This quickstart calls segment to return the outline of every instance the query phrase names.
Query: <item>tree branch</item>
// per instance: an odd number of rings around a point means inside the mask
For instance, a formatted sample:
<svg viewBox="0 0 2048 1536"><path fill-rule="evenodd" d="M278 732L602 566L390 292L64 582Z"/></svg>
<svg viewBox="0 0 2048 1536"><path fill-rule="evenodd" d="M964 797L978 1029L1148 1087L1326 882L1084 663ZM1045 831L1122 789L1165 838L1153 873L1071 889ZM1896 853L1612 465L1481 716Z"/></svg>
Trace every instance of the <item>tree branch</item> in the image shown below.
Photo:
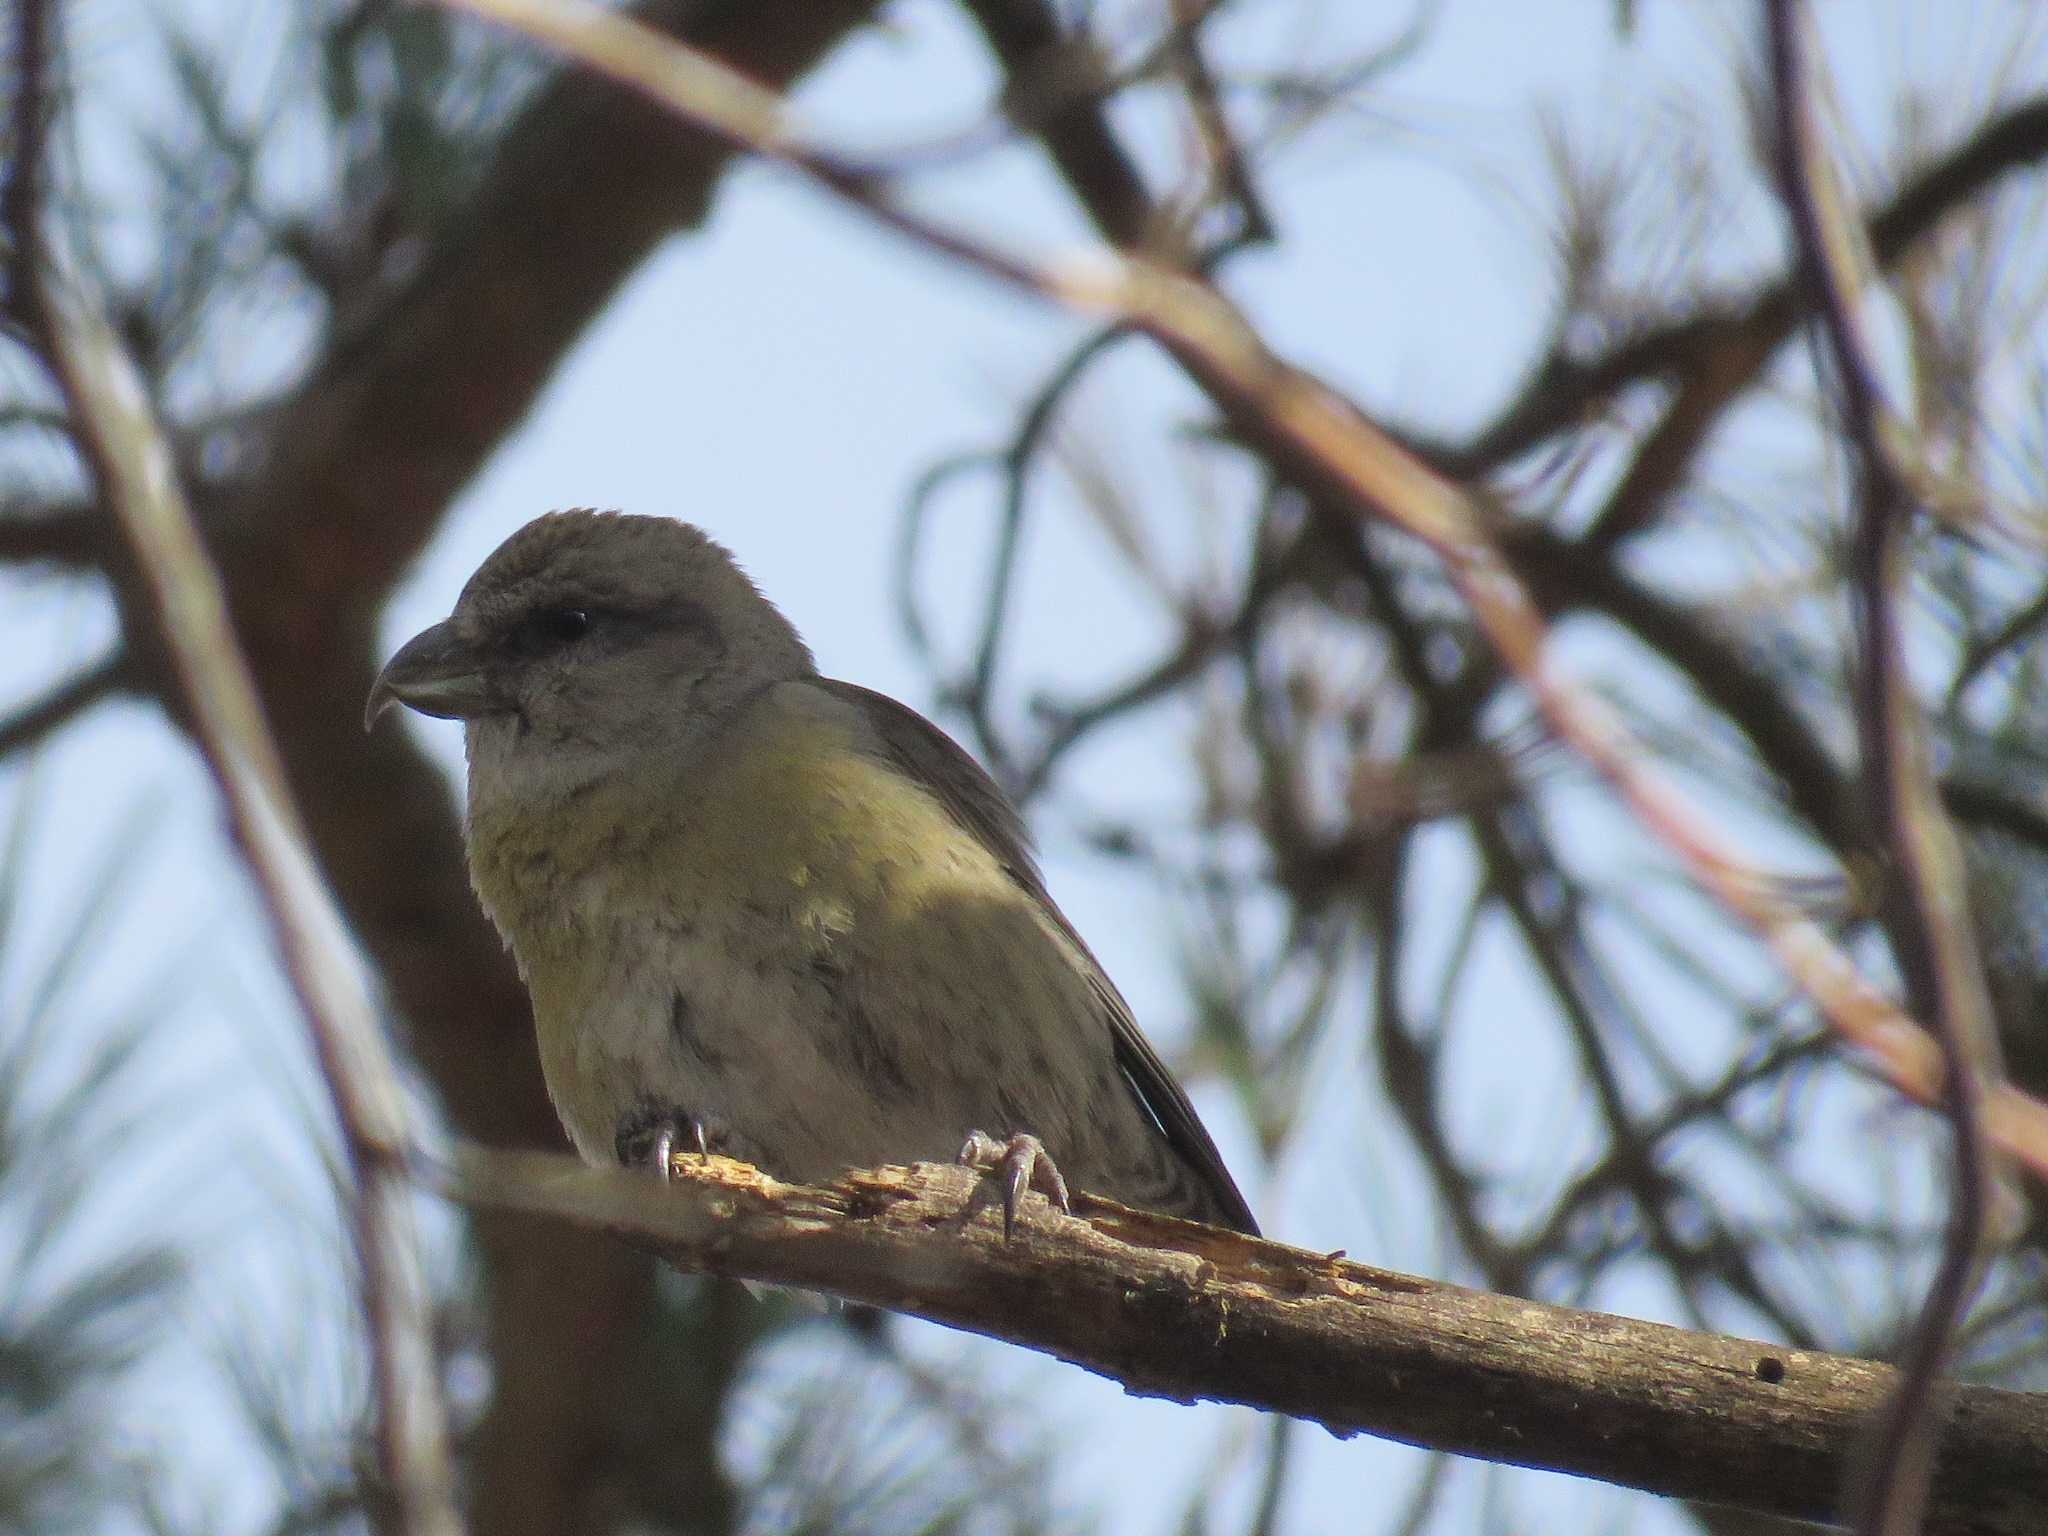
<svg viewBox="0 0 2048 1536"><path fill-rule="evenodd" d="M221 580L201 545L145 384L104 314L43 240L46 85L55 50L52 0L23 0L17 11L13 54L19 78L11 135L16 158L0 191L0 221L10 245L7 306L54 376L68 409L81 455L132 548L206 756L298 1001L340 1129L350 1175L345 1191L371 1362L376 1453L398 1536L460 1536L445 1408L403 1154L410 1141L403 1092L342 923L311 854L233 629ZM43 705L43 714L58 718L93 695L94 674ZM97 677L110 687L126 667L119 655Z"/></svg>
<svg viewBox="0 0 2048 1536"><path fill-rule="evenodd" d="M107 520L99 509L85 506L64 506L27 515L13 510L0 518L0 564L15 565L43 564L74 570L90 570L104 566L112 548Z"/></svg>
<svg viewBox="0 0 2048 1536"><path fill-rule="evenodd" d="M1904 457L1911 435L1888 404L1861 306L1866 280L1855 228L1843 215L1844 196L1812 112L1811 19L1800 0L1766 0L1767 42L1776 116L1778 179L1800 259L1811 284L1838 387L1846 434L1855 449L1858 512L1853 544L1853 579L1858 635L1858 721L1865 774L1887 840L1889 897L1901 971L1942 1052L1942 1105L1953 1130L1954 1185L1947 1238L1879 1436L1860 1528L1872 1536L1911 1536L1919 1530L1936 1431L1930 1419L1951 1341L1979 1280L1990 1225L1995 1173L1983 1121L1985 1098L1998 1077L1991 1008L1971 918L1961 849L1945 814L1927 753L1924 725L1908 674L1900 612L1907 543L1917 510Z"/></svg>
<svg viewBox="0 0 2048 1536"><path fill-rule="evenodd" d="M733 153L727 145L585 72L568 70L545 87L505 134L479 195L447 225L443 241L408 290L355 345L335 346L265 430L262 468L237 492L252 510L243 523L261 545L258 561L288 562L305 595L357 602L380 598L425 544L447 505L524 415L569 347L658 243L700 221ZM749 77L778 86L793 81L875 9L877 0L642 0L629 11L650 27L679 34Z"/></svg>
<svg viewBox="0 0 2048 1536"><path fill-rule="evenodd" d="M1112 127L1096 73L1086 68L1087 41L1064 36L1057 13L1045 0L963 0L1007 76L1006 101L1015 121L1038 136L1055 166L1105 237L1119 247L1138 249L1161 232L1154 199L1133 159L1125 152Z"/></svg>
<svg viewBox="0 0 2048 1536"><path fill-rule="evenodd" d="M1511 553L1546 611L1555 616L1581 611L1598 613L1635 637L1644 647L1685 676L1692 686L1743 735L1765 768L1778 779L1791 810L1843 857L1865 852L1871 839L1867 814L1852 794L1849 777L1785 689L1720 628L1713 615L1665 594L1626 571L1614 555L1594 557L1543 525L1518 526L1510 542Z"/></svg>
<svg viewBox="0 0 2048 1536"><path fill-rule="evenodd" d="M134 683L134 672L124 649L55 687L11 716L0 720L0 759L34 745L99 702Z"/></svg>
<svg viewBox="0 0 2048 1536"><path fill-rule="evenodd" d="M445 1409L402 1152L409 1140L402 1088L371 1006L367 987L305 839L246 667L229 625L226 598L186 508L167 445L150 414L143 382L102 315L45 263L29 270L33 272L18 297L71 408L83 454L133 546L205 752L300 1005L340 1128L352 1175L347 1198L369 1341L379 1468L396 1511L393 1529L407 1536L459 1536ZM33 252L33 208L12 233ZM35 62L39 53L25 25L17 59Z"/></svg>
<svg viewBox="0 0 2048 1536"><path fill-rule="evenodd" d="M607 1227L643 1243L679 1267L811 1289L1017 1343L1105 1374L1140 1395L1235 1402L1311 1420L1340 1435L1364 1432L1465 1455L1587 1476L1648 1491L1819 1521L1837 1517L1851 1455L1897 1379L1890 1367L1467 1290L1076 1196L1073 1219L1034 1201L1008 1243L985 1182L966 1169L934 1164L852 1171L828 1186L786 1185L728 1159L678 1155L668 1184L551 1155L475 1153L463 1157L453 1187L466 1200ZM1954 1396L1933 1492L1931 1530L1953 1536L2031 1534L2048 1499L2048 1398L1968 1385Z"/></svg>

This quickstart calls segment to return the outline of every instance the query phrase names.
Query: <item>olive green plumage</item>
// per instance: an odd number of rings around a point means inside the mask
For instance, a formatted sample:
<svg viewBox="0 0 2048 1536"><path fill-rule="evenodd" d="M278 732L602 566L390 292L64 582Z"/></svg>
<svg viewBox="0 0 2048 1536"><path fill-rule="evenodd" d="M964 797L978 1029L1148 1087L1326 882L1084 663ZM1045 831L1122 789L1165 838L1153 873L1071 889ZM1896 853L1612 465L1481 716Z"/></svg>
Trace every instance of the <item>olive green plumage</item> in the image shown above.
<svg viewBox="0 0 2048 1536"><path fill-rule="evenodd" d="M799 636L718 545L692 526L664 519L575 511L544 516L512 536L469 581L452 617L401 649L371 695L372 718L390 700L465 720L470 792L466 827L473 884L516 957L532 996L547 1083L570 1137L588 1159L609 1160L646 1129L696 1130L780 1177L818 1180L853 1165L953 1158L970 1132L1037 1136L1071 1185L1135 1205L1254 1231L1252 1216L1184 1095L1139 1032L1126 1004L1045 890L1016 810L968 755L917 713L867 689L819 677Z"/></svg>

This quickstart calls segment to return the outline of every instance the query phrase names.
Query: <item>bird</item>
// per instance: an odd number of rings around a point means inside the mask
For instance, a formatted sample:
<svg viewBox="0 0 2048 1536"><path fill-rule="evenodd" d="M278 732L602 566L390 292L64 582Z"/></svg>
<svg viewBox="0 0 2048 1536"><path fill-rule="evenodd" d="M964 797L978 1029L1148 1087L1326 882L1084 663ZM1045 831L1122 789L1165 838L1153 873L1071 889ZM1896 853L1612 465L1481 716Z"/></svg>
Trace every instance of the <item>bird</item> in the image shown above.
<svg viewBox="0 0 2048 1536"><path fill-rule="evenodd" d="M1020 811L965 749L915 710L877 691L820 675L809 646L718 541L681 519L578 508L542 514L509 536L464 585L450 617L403 644L376 678L366 705L366 729L393 705L463 723L467 776L464 840L473 890L511 951L531 997L544 1079L568 1137L585 1161L671 1171L676 1152L723 1153L785 1180L818 1183L854 1167L957 1159L999 1179L1006 1234L1032 1191L1070 1211L1069 1184L1129 1206L1258 1235L1256 1219L1186 1094L1140 1030L1131 1009L1047 889Z"/></svg>

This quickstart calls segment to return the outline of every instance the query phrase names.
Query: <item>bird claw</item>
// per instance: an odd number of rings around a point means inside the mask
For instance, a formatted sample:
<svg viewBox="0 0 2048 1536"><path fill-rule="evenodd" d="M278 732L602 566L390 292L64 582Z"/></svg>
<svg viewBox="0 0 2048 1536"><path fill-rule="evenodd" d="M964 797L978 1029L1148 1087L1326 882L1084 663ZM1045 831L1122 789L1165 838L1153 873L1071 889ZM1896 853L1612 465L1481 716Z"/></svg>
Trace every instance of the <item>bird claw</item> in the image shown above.
<svg viewBox="0 0 2048 1536"><path fill-rule="evenodd" d="M956 1160L961 1164L986 1173L996 1173L1002 1177L1005 1241L1012 1236L1020 1203L1026 1189L1034 1189L1048 1198L1063 1214L1072 1212L1066 1181L1038 1137L1021 1132L1001 1141L977 1129L969 1134Z"/></svg>
<svg viewBox="0 0 2048 1536"><path fill-rule="evenodd" d="M621 1120L615 1138L615 1151L620 1163L627 1168L643 1168L666 1181L673 1177L673 1153L680 1146L707 1157L726 1144L727 1134L724 1125L714 1117L691 1114L681 1111L646 1109Z"/></svg>

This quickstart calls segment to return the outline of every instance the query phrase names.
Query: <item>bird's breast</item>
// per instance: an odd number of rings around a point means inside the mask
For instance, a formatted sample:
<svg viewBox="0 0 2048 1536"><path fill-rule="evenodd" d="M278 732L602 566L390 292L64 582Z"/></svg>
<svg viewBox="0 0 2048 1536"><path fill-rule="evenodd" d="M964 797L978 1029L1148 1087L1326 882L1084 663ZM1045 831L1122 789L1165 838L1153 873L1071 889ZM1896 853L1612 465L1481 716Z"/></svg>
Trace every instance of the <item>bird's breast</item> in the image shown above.
<svg viewBox="0 0 2048 1536"><path fill-rule="evenodd" d="M724 1112L769 1147L780 1137L786 1167L816 1169L894 1145L887 1131L927 1115L935 1128L911 1142L923 1155L962 1128L944 1058L983 1073L994 1066L987 1047L939 1054L933 1032L978 1031L1000 1042L1031 1043L991 1023L998 1004L1031 1019L1075 1018L1086 987L1068 968L1026 963L1046 942L1028 898L991 855L922 788L838 735L784 719L730 735L722 751L633 804L621 796L591 796L553 813L554 827L497 831L486 817L472 827L478 888L518 955L531 991L550 1090L585 1155L602 1156L608 1125L647 1096ZM1044 987L1071 987L1076 999L1029 1006ZM920 1105L902 1101L914 1081Z"/></svg>
<svg viewBox="0 0 2048 1536"><path fill-rule="evenodd" d="M713 936L749 965L822 963L849 944L885 945L933 908L979 897L1006 901L1018 895L1005 870L922 787L863 750L842 723L765 709L726 732L715 749L677 770L656 762L540 807L472 801L468 830L473 881L483 904L515 951L532 987L564 997L603 990L660 935Z"/></svg>

